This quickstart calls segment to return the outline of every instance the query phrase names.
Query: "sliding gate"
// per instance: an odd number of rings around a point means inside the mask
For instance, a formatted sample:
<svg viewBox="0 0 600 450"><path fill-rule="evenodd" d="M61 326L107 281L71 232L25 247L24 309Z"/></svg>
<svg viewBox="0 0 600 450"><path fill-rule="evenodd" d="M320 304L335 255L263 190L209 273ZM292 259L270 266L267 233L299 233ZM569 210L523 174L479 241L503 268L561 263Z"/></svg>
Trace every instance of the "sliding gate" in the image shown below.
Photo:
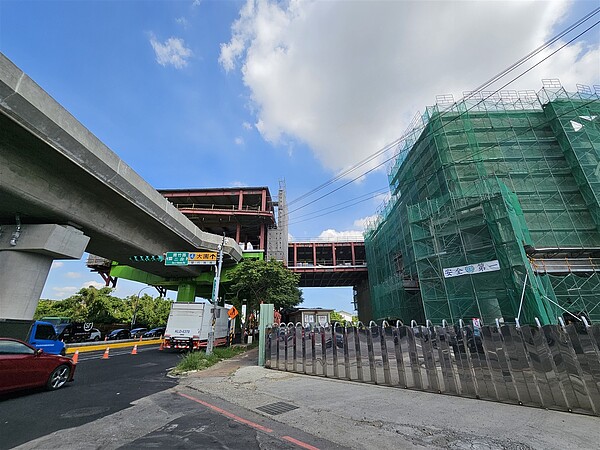
<svg viewBox="0 0 600 450"><path fill-rule="evenodd" d="M274 369L318 376L398 387L589 414L600 415L600 325L570 324L566 326L550 325L541 327L504 324L480 327L466 326L390 326L384 322L381 327L372 322L370 326L329 326L305 327L300 324L276 325L267 329L266 356L266 367Z"/></svg>

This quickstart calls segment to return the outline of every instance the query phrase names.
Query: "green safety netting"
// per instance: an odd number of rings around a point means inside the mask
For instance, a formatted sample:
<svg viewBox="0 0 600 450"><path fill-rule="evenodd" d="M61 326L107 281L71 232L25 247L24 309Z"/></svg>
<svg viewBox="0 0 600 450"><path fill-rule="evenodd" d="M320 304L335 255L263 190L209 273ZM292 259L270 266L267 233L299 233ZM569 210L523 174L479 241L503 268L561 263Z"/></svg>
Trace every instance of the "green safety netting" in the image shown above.
<svg viewBox="0 0 600 450"><path fill-rule="evenodd" d="M584 314L594 321L600 319L600 294L597 267L591 257L589 269L577 273L547 274L536 272L526 249L581 249L581 254L590 255L600 249L600 98L590 92L567 93L561 87L534 92L501 94L484 99L476 96L445 107L438 105L428 108L398 147L398 157L389 174L391 198L365 235L373 318L440 322L444 319L455 323L460 319L481 318L488 323L496 318L511 322L518 316L522 323L533 323L536 317L543 323L556 323L557 317L568 313ZM476 272L470 275L444 277L444 269L474 267L478 264L496 260L501 270Z"/></svg>

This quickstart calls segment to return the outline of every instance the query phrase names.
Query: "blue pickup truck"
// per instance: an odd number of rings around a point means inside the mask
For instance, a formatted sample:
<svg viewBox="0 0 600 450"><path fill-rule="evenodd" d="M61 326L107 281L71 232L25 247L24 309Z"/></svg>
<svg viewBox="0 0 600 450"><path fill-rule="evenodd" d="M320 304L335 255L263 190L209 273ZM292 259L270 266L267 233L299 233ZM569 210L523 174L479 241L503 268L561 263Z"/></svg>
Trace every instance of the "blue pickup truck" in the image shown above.
<svg viewBox="0 0 600 450"><path fill-rule="evenodd" d="M42 349L45 353L65 355L65 346L64 342L60 341L53 325L49 322L28 320L12 319L0 319L0 337L9 337L19 339L29 344L38 349Z"/></svg>

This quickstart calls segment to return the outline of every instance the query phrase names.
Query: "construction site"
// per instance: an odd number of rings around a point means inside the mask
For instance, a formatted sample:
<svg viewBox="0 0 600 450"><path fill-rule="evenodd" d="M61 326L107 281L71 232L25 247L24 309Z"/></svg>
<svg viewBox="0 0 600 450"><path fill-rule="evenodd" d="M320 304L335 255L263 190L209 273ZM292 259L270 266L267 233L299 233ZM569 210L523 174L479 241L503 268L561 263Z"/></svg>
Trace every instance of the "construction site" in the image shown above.
<svg viewBox="0 0 600 450"><path fill-rule="evenodd" d="M567 92L557 80L543 80L541 91L470 92L456 102L449 96L438 97L436 104L417 116L396 148L397 155L389 171L390 198L364 233L373 320L395 320L454 324L476 318L489 325L497 320L502 323L554 324L559 322L600 321L600 87L577 86L577 92Z"/></svg>

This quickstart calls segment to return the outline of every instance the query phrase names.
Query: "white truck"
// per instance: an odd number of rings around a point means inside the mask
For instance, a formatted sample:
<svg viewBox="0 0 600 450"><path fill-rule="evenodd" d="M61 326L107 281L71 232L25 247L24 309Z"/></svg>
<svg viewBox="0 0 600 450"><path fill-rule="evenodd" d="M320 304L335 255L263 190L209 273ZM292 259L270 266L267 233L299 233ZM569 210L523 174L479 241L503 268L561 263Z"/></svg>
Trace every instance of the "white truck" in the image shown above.
<svg viewBox="0 0 600 450"><path fill-rule="evenodd" d="M196 350L207 347L208 335L211 330L212 314L213 306L209 303L194 303L174 302L171 307L164 336L164 349L179 349ZM214 346L226 345L229 331L228 312L227 308L216 306L215 313Z"/></svg>

